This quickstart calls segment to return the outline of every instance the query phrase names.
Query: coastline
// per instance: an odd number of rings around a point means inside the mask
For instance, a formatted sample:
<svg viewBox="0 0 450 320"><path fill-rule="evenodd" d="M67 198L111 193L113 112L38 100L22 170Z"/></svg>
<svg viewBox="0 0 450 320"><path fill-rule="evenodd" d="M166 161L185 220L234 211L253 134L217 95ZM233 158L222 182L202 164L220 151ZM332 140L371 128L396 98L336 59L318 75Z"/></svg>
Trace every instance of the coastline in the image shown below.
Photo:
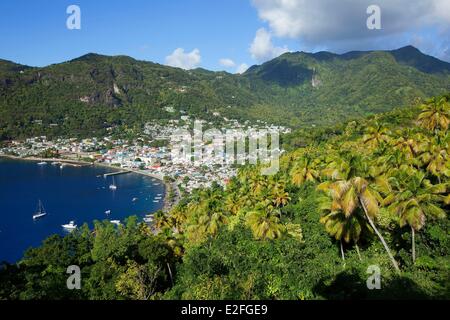
<svg viewBox="0 0 450 320"><path fill-rule="evenodd" d="M161 210L167 213L171 210L173 206L176 206L177 202L171 204L169 200L169 194L173 187L170 183L164 181L164 176L150 172L145 172L141 170L123 168L110 165L103 163L98 163L96 162L92 163L80 160L76 160L53 158L27 157L25 158L20 157L11 155L0 155L0 158L4 158L12 160L17 160L35 162L39 161L52 162L57 162L76 167L96 166L110 169L114 171L123 172L133 173L148 177L154 179L158 180L165 185L164 192L164 204Z"/></svg>

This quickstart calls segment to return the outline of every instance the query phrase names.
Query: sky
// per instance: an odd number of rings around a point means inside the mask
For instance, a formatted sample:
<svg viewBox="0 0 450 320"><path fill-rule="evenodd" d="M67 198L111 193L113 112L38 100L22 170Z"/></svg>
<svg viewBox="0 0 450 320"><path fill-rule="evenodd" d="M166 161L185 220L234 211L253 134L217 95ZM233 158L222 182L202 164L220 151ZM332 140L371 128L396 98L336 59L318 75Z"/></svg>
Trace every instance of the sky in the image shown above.
<svg viewBox="0 0 450 320"><path fill-rule="evenodd" d="M450 62L450 0L218 0L5 0L0 1L0 58L32 66L44 66L69 60L91 52L108 55L127 55L140 60L145 60L187 69L201 67L212 70L223 70L235 73L243 72L249 66L262 63L289 51L300 51L315 52L324 50L340 53L356 50L382 50L395 49L407 45L414 45L423 52ZM69 29L66 22L74 23L73 10L67 12L68 6L76 5L80 10L80 29ZM368 29L367 19L379 22L380 29ZM379 8L379 16L377 11L367 9L374 4Z"/></svg>

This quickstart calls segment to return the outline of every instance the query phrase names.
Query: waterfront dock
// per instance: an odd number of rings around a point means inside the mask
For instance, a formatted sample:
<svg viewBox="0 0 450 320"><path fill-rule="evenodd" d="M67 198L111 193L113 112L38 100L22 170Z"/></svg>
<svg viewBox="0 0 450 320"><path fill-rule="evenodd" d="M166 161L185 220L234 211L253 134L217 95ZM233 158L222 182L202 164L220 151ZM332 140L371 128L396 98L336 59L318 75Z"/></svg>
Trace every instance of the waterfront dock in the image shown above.
<svg viewBox="0 0 450 320"><path fill-rule="evenodd" d="M119 175L131 173L133 171L128 171L129 170L125 171L121 171L109 173L103 174L103 178L104 176L106 179L106 177Z"/></svg>

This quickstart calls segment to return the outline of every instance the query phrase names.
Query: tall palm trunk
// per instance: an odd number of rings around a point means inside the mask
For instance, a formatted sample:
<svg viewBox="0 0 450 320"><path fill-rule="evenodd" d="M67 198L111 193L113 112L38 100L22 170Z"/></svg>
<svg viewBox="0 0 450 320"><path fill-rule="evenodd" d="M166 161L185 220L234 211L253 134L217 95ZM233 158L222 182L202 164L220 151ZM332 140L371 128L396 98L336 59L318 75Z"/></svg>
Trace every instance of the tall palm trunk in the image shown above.
<svg viewBox="0 0 450 320"><path fill-rule="evenodd" d="M340 246L341 254L344 266L345 268L345 257L343 247L343 243L341 239L340 242Z"/></svg>
<svg viewBox="0 0 450 320"><path fill-rule="evenodd" d="M413 227L411 227L412 233L412 255L413 263L415 263L416 258L415 241L415 231Z"/></svg>
<svg viewBox="0 0 450 320"><path fill-rule="evenodd" d="M400 273L400 270L397 263L385 241L385 240L381 234L376 227L374 223L370 217L364 204L362 200L360 198L359 200L364 211L367 219L368 219L369 223L379 238L383 245L390 258L393 265L397 272Z"/></svg>
<svg viewBox="0 0 450 320"><path fill-rule="evenodd" d="M170 266L169 262L167 262L167 265L171 281L173 287L173 285L174 285L172 272Z"/></svg>
<svg viewBox="0 0 450 320"><path fill-rule="evenodd" d="M358 244L356 243L355 242L355 247L360 261L362 261L362 260Z"/></svg>

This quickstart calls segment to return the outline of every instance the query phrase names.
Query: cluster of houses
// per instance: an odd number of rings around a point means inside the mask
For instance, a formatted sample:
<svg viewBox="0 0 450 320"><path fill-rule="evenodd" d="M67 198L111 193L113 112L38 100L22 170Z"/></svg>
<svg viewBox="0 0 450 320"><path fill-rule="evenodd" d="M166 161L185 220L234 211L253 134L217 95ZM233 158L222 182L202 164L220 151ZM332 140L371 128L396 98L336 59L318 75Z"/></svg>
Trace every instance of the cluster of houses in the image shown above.
<svg viewBox="0 0 450 320"><path fill-rule="evenodd" d="M0 155L11 155L22 158L37 157L52 149L56 156L62 159L73 160L81 160L129 169L137 170L160 177L169 177L184 191L189 192L197 188L210 186L214 182L225 185L231 177L236 176L236 166L234 161L227 161L225 153L226 137L225 133L231 130L239 130L233 138L243 141L249 136L257 134L258 130L263 128L267 131L280 134L290 132L287 128L260 123L253 126L248 122L241 124L236 120L223 119L222 128L213 132L224 132L223 136L204 139L197 126L200 124L206 128L210 127L214 123L203 121L192 121L189 116L183 116L178 120L171 120L167 123L163 124L156 122L148 123L142 136L136 137L133 143L120 139L114 139L110 136L101 138L80 139L59 138L49 142L45 136L30 138L23 141L12 141L5 147L0 149ZM186 132L192 131L192 138L185 149L187 155L183 158L175 156L179 150L180 136L176 134L182 130ZM240 162L250 159L246 154L243 158L236 157ZM200 135L200 139L194 138ZM153 143L158 141L163 143Z"/></svg>

